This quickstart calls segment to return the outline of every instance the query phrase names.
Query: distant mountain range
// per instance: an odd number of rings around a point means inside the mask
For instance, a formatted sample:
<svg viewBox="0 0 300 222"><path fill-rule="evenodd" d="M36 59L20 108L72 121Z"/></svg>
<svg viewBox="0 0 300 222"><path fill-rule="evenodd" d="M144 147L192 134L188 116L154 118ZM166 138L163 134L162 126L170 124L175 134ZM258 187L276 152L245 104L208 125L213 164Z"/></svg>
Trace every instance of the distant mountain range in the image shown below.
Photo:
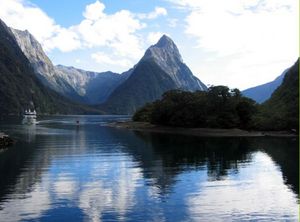
<svg viewBox="0 0 300 222"><path fill-rule="evenodd" d="M109 96L114 90L117 87L121 84L128 78L132 71L130 70L121 74L114 73L109 71L107 72L98 73L94 72L86 71L72 67L68 67L61 65L55 67L59 72L60 78L64 80L69 83L74 91L78 94L76 95L82 98L78 102L82 101L87 104L99 104L105 102ZM70 96L70 98L75 100L78 98Z"/></svg>
<svg viewBox="0 0 300 222"><path fill-rule="evenodd" d="M254 100L258 103L262 103L269 99L274 91L282 84L285 74L287 73L289 69L286 69L283 73L274 80L270 82L254 87L244 90L242 92L243 95L248 97Z"/></svg>
<svg viewBox="0 0 300 222"><path fill-rule="evenodd" d="M19 45L23 52L30 62L34 70L36 75L44 85L54 90L64 96L78 102L88 104L98 104L104 102L113 90L128 77L128 72L121 75L111 72L98 73L86 71L72 67L67 67L60 65L54 66L43 50L39 42L27 31L22 31L14 29L11 29L14 34Z"/></svg>
<svg viewBox="0 0 300 222"><path fill-rule="evenodd" d="M195 76L184 62L175 43L166 35L162 36L158 42L147 49L144 55L134 67L122 74L114 73L109 71L97 73L60 65L55 66L47 56L38 41L28 32L9 28L0 19L0 110L0 114L16 114L34 104L39 113L91 113L132 114L146 103L160 99L164 92L174 89L179 89L187 91L207 90L206 86ZM280 86L289 68L283 74L271 82L245 90L241 93L261 103L270 98L275 89Z"/></svg>
<svg viewBox="0 0 300 222"><path fill-rule="evenodd" d="M131 114L146 103L160 98L164 92L173 89L180 89L189 91L202 90L208 89L197 77L195 77L188 67L184 64L178 49L174 42L170 38L165 35L154 45L149 48L139 63L129 70L121 74L114 73L109 71L99 73L86 71L72 67L67 67L62 65L54 66L48 57L47 57L38 41L27 31L23 31L11 29L16 39L19 46L30 62L36 76L44 86L55 91L65 97L79 103L94 105L98 104L97 108L107 113L126 114Z"/></svg>

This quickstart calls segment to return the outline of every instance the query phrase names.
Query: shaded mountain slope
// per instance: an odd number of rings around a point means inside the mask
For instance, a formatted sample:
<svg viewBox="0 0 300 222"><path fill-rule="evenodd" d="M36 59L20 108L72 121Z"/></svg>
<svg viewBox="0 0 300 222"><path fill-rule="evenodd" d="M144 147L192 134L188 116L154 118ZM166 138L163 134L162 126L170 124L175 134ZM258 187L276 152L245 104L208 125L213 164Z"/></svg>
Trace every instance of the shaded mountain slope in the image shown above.
<svg viewBox="0 0 300 222"><path fill-rule="evenodd" d="M176 88L176 85L168 74L163 71L154 61L141 61L137 66L128 80L118 87L112 94L109 99L109 102L101 106L105 110L110 113L121 114L131 114L137 109L145 104L145 103L153 101L160 97L163 93L169 90Z"/></svg>
<svg viewBox="0 0 300 222"><path fill-rule="evenodd" d="M299 129L299 58L297 61L286 73L282 83L274 92L269 100L262 104L261 111L258 117L258 123L260 128L265 129L278 130L282 130Z"/></svg>
<svg viewBox="0 0 300 222"><path fill-rule="evenodd" d="M80 102L84 102L84 100L73 88L71 84L64 78L64 74L59 71L52 63L43 50L40 44L27 30L23 31L11 28L12 31L16 39L19 46L24 54L30 62L34 70L36 75L43 84L64 96Z"/></svg>
<svg viewBox="0 0 300 222"><path fill-rule="evenodd" d="M53 91L44 87L36 76L32 68L30 63L20 48L11 30L0 19L0 114L20 114L26 109L30 108L34 105L39 114L44 113L80 113L95 112L94 109L82 106L71 102L65 99Z"/></svg>
<svg viewBox="0 0 300 222"><path fill-rule="evenodd" d="M283 73L274 80L270 82L254 87L244 90L242 92L243 95L250 98L254 100L258 103L262 103L264 102L271 97L272 93L280 86L288 69L286 69Z"/></svg>

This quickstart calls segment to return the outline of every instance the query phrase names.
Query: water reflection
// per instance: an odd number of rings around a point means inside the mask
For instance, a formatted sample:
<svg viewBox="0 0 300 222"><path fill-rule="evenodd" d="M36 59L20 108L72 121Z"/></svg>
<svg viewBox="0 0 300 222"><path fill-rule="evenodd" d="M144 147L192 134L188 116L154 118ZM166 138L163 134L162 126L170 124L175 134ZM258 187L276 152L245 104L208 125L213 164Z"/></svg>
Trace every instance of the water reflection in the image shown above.
<svg viewBox="0 0 300 222"><path fill-rule="evenodd" d="M157 174L171 173L170 177L187 170L196 169L206 169L208 177L207 179L213 181L218 180L222 180L229 175L239 174L240 169L249 164L253 165L253 159L254 153L261 151L271 158L273 164L280 168L276 170L282 171L283 175L284 181L290 187L298 194L299 180L299 158L298 139L292 138L202 138L182 136L178 135L174 136L161 134L136 132L137 136L145 141L147 149L138 149L131 153L137 160L141 161L141 165L145 172L155 172L151 168L161 164L163 173ZM152 156L152 160L147 159ZM149 155L150 150L153 152ZM150 176L146 174L145 177Z"/></svg>
<svg viewBox="0 0 300 222"><path fill-rule="evenodd" d="M253 153L251 165L240 167L240 171L238 175L229 175L222 180L209 181L198 183L198 188L193 194L186 199L191 218L201 218L206 221L210 221L212 209L214 210L214 216L224 221L233 220L240 221L249 220L253 218L257 220L262 221L280 220L297 220L298 209L295 206L295 196L287 187L283 185L283 179L281 174L272 160L267 154L260 151Z"/></svg>
<svg viewBox="0 0 300 222"><path fill-rule="evenodd" d="M222 220L295 220L298 216L298 199L299 159L298 140L265 138L249 139L200 138L135 132L102 126L105 120L85 117L78 128L74 122L75 116L39 124L34 131L19 128L15 125L6 125L4 129L19 138L16 146L0 154L0 218L4 221L30 220L91 221L138 221L142 220L173 221L199 220L203 221ZM28 135L35 135L28 139Z"/></svg>

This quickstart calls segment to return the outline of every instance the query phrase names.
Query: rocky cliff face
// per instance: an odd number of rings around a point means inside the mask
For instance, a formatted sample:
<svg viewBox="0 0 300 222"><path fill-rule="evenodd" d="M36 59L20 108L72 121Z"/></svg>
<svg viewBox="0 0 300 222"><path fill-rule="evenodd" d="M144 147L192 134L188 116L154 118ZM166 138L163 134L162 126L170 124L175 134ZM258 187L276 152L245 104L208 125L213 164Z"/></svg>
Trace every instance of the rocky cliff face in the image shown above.
<svg viewBox="0 0 300 222"><path fill-rule="evenodd" d="M188 67L184 63L177 47L173 41L168 37L164 35L158 42L158 43L150 47L140 61L134 68L131 75L125 82L115 89L108 99L106 103L101 107L111 113L124 114L132 114L139 108L148 102L152 102L160 98L164 92L173 89L180 89L189 91L206 90L207 88L198 78L194 76Z"/></svg>
<svg viewBox="0 0 300 222"><path fill-rule="evenodd" d="M43 50L39 42L27 31L22 31L10 28L12 31L16 39L19 46L24 54L30 62L34 70L36 75L43 84L48 87L65 96L74 100L82 102L83 98L77 93L67 81L67 80L63 78L64 76L52 63Z"/></svg>
<svg viewBox="0 0 300 222"><path fill-rule="evenodd" d="M167 73L172 79L176 85L176 87L185 90L193 91L198 90L207 90L207 87L196 77L193 74L183 61L178 49L172 39L165 35L163 35L158 42L158 43L150 47L146 52L144 56L140 61L147 61L151 60L161 67L161 69Z"/></svg>
<svg viewBox="0 0 300 222"><path fill-rule="evenodd" d="M54 66L43 50L39 42L27 31L22 31L11 28L18 43L23 52L30 62L37 76L44 85L54 90L64 96L78 102L90 104L99 104L105 101L112 91L128 77L127 72L122 76L116 73L108 72L99 73L86 71L72 67L68 67L60 65Z"/></svg>
<svg viewBox="0 0 300 222"><path fill-rule="evenodd" d="M39 114L51 114L55 113L68 114L78 114L97 112L91 108L73 103L70 101L64 98L54 91L44 86L37 77L35 72L30 62L22 51L12 31L0 19L0 115L7 114L12 115L10 114L16 115L21 114L26 109L31 108L35 108Z"/></svg>

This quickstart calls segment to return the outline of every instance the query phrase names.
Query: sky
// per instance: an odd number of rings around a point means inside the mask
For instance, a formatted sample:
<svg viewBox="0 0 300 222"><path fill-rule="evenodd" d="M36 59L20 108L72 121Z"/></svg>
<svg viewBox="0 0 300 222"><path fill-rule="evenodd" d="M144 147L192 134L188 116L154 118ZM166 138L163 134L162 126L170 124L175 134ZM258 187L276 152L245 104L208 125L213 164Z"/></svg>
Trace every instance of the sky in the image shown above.
<svg viewBox="0 0 300 222"><path fill-rule="evenodd" d="M97 72L110 71L121 73L134 66L139 60L149 46L155 44L163 34L170 36L179 48L184 61L201 81L208 85L226 85L232 88L244 89L271 81L281 74L285 69L293 65L299 56L299 1L295 0L153 0L54 0L49 1L41 0L0 0L0 17L8 26L22 30L28 30L41 44L44 50L54 64L60 64Z"/></svg>

